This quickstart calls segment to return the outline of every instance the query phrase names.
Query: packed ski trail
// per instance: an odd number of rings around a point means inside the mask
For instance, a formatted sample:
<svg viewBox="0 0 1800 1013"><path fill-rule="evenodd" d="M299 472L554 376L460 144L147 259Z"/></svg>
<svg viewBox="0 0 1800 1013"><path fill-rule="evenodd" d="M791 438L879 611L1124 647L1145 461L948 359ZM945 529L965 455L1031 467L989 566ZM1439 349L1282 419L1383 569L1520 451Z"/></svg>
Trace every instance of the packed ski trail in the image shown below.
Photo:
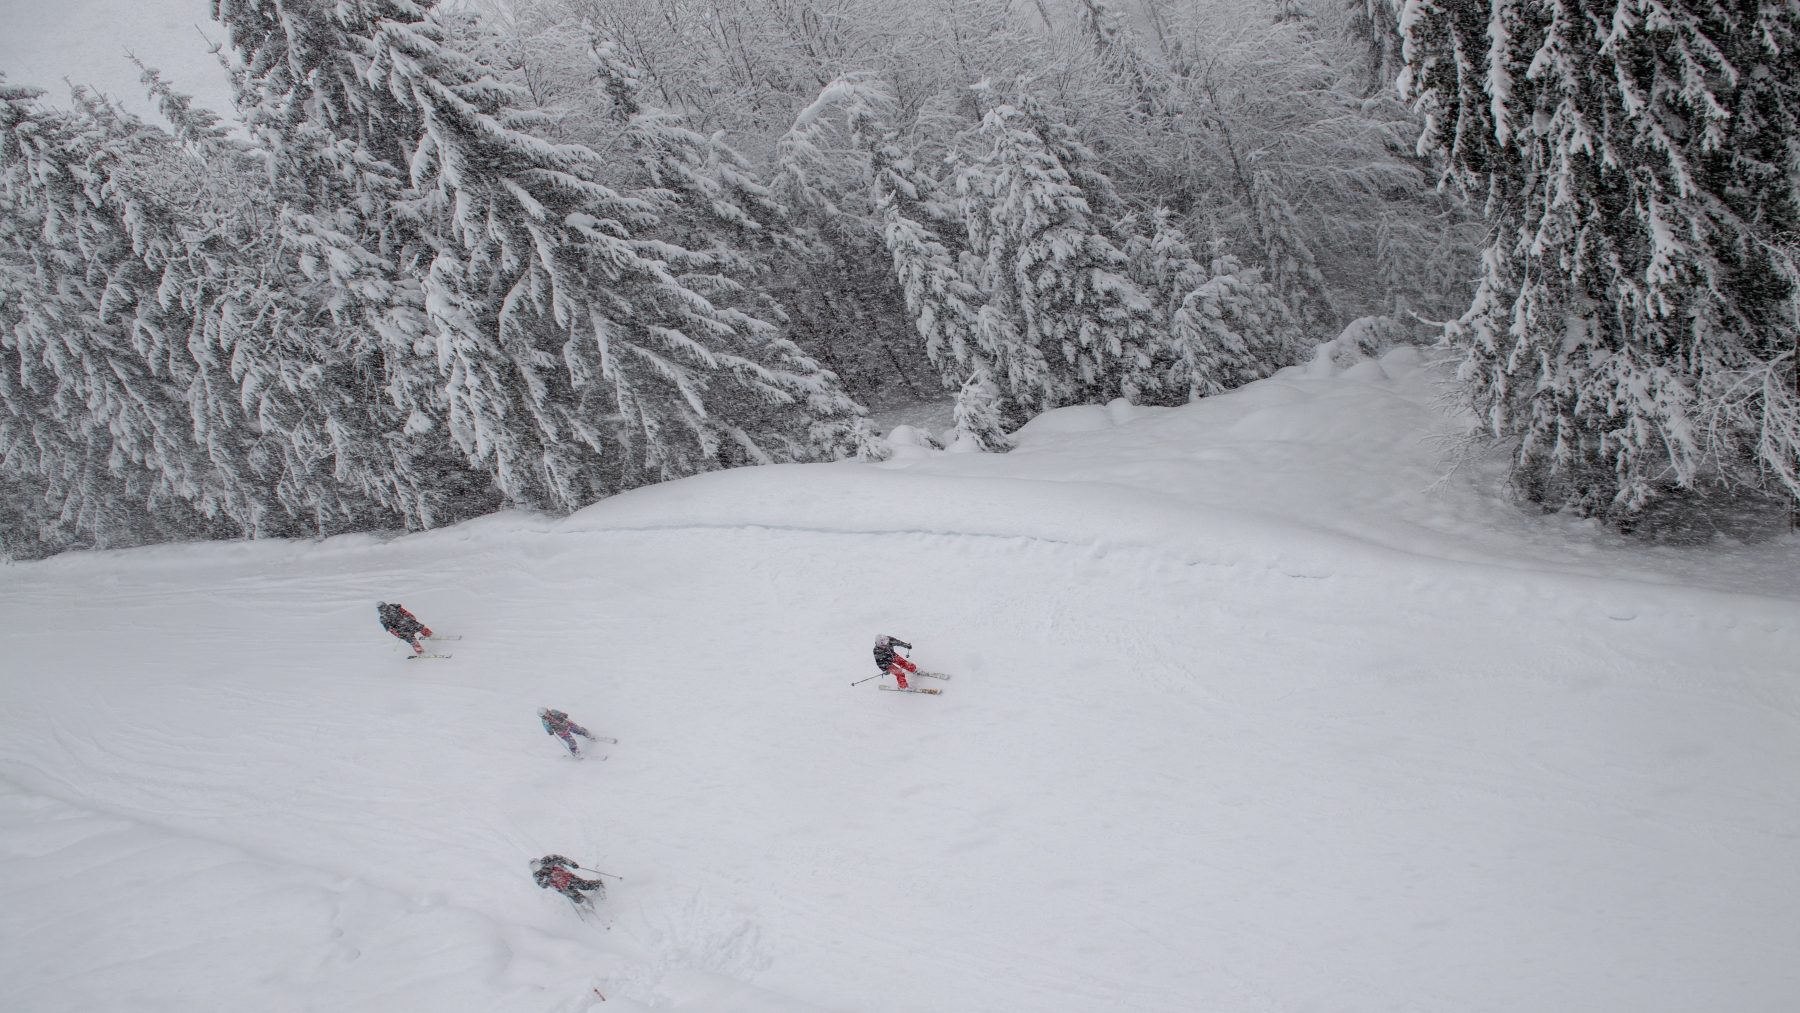
<svg viewBox="0 0 1800 1013"><path fill-rule="evenodd" d="M1735 548L1632 550L1566 521L1526 517L1491 499L1491 476L1464 471L1434 490L1442 419L1413 357L1337 371L1319 364L1183 410L1071 409L1038 420L1012 456L904 454L891 463L749 469L638 491L561 521L509 514L406 539L184 546L70 556L0 571L4 699L0 729L0 973L20 1010L1279 1010L1788 1010L1799 1004L1800 693L1793 540ZM526 861L552 851L619 875L591 924L531 882ZM875 692L868 643L883 631L911 640L920 667L954 673L940 697ZM381 599L401 601L454 642L454 658L415 666L373 618ZM557 706L613 744L606 763L564 763L534 711Z"/></svg>

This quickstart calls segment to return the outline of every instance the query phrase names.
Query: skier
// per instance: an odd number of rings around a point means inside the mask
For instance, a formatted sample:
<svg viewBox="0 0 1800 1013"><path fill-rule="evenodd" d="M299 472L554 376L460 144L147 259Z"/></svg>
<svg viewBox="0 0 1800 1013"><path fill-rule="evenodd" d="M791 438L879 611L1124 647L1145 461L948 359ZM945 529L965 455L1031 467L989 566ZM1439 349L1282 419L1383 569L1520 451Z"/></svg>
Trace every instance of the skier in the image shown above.
<svg viewBox="0 0 1800 1013"><path fill-rule="evenodd" d="M595 737L581 726L572 722L566 713L556 709L540 708L537 713L547 734L560 737L568 748L572 756L579 759L581 755L573 736L579 735L593 742Z"/></svg>
<svg viewBox="0 0 1800 1013"><path fill-rule="evenodd" d="M432 630L427 627L403 606L397 603L377 602L378 616L382 627L394 636L410 644L416 655L425 654L425 648L418 638L432 636Z"/></svg>
<svg viewBox="0 0 1800 1013"><path fill-rule="evenodd" d="M591 905L591 901L583 892L599 891L602 900L605 896L603 884L599 879L589 880L575 876L572 870L579 867L573 860L561 855L552 854L533 860L530 864L535 881L541 888L555 889L577 905Z"/></svg>
<svg viewBox="0 0 1800 1013"><path fill-rule="evenodd" d="M907 673L917 671L917 666L906 658L898 655L895 651L895 646L912 649L912 645L889 635L879 635L875 643L874 650L874 660L880 670L895 677L899 688L903 690L908 688Z"/></svg>

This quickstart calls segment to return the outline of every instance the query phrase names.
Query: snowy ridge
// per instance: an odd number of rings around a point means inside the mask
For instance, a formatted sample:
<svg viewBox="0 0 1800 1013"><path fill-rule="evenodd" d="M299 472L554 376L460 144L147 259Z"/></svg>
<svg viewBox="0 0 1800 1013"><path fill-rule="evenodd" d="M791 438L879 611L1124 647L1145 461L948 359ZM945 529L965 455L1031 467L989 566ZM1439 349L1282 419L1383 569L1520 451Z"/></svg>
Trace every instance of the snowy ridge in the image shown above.
<svg viewBox="0 0 1800 1013"><path fill-rule="evenodd" d="M1070 409L1037 420L1010 456L915 453L888 463L753 468L640 490L561 520L511 513L413 537L176 546L69 556L0 570L0 687L0 972L34 1013L106 1010L1106 1010L1786 1011L1800 999L1793 843L1800 838L1800 693L1790 540L1757 546L1635 550L1576 525L1518 514L1471 473L1439 485L1431 379L1399 357L1342 371L1300 370L1182 410ZM554 850L616 875L594 926L530 883L525 861ZM878 631L905 636L920 664L957 675L938 698L872 692L869 643ZM437 629L464 635L452 660L413 667L374 624L374 600L401 600ZM533 712L546 704L619 741L606 764L562 764Z"/></svg>
<svg viewBox="0 0 1800 1013"><path fill-rule="evenodd" d="M1302 573L1326 567L1362 572L1437 560L1521 571L1712 587L1800 600L1800 585L1791 576L1800 560L1794 541L1730 551L1647 550L1563 519L1533 520L1492 498L1494 474L1445 476L1447 440L1463 426L1440 412L1438 378L1414 349L1403 347L1340 369L1324 357L1238 391L1181 408L1081 407L1052 411L1024 428L1018 451L1003 457L910 451L886 466L791 466L717 473L617 496L547 529L565 531L749 526L848 533L990 535L1086 545L1099 552L1134 546L1214 565L1249 564Z"/></svg>

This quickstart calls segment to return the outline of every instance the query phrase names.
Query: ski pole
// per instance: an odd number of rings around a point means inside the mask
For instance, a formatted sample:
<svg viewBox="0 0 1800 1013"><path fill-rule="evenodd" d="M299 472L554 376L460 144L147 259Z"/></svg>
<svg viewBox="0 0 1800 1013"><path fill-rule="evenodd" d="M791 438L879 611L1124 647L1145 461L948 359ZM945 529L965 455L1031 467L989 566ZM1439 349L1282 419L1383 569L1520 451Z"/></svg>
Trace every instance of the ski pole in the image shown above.
<svg viewBox="0 0 1800 1013"><path fill-rule="evenodd" d="M883 671L874 676L869 677L862 680L858 680L851 683L852 687L860 684L874 679L880 678L887 674L887 672Z"/></svg>
<svg viewBox="0 0 1800 1013"><path fill-rule="evenodd" d="M622 881L624 877L599 871L594 869L577 865L576 868L593 873Z"/></svg>

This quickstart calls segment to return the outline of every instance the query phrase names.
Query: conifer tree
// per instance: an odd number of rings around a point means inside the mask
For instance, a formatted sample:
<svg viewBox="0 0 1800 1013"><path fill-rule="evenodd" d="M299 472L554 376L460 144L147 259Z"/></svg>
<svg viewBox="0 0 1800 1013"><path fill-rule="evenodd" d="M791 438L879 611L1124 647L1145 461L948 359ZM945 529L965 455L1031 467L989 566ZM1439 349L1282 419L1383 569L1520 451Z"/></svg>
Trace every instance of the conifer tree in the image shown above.
<svg viewBox="0 0 1800 1013"><path fill-rule="evenodd" d="M181 532L203 535L255 527L272 504L266 486L250 469L244 434L208 428L204 411L190 408L201 380L189 350L196 328L194 279L180 233L193 224L172 201L186 175L165 140L100 99L77 89L75 113L38 106L36 90L0 85L0 327L4 327L6 414L0 422L0 463L21 487L35 489L46 510L30 509L47 541L118 545ZM155 189L175 177L167 193Z"/></svg>
<svg viewBox="0 0 1800 1013"><path fill-rule="evenodd" d="M1000 374L995 378L1009 398L1037 408L1138 396L1154 336L1154 306L1126 276L1126 257L1107 237L1117 226L1104 227L1053 148L1062 138L1046 139L1025 111L1001 103L986 113L978 134L986 149L956 180L969 242L987 299L980 312L980 344L984 356ZM1096 174L1095 192L1104 178Z"/></svg>
<svg viewBox="0 0 1800 1013"><path fill-rule="evenodd" d="M754 168L718 134L704 135L689 128L681 116L655 107L643 97L643 73L625 58L614 40L596 31L590 41L596 83L608 101L609 111L641 174L642 193L657 200L664 225L676 224L687 244L722 258L739 256L746 247L779 245L789 250L805 249L806 240L794 234L789 211L767 186L757 180Z"/></svg>
<svg viewBox="0 0 1800 1013"><path fill-rule="evenodd" d="M287 515L306 519L315 532L397 525L429 527L493 508L497 503L439 434L422 406L430 404L429 373L414 373L411 397L394 397L382 389L399 387L393 371L374 353L378 347L363 338L363 321L336 308L336 292L301 271L283 271L284 220L259 151L231 136L212 112L197 107L146 67L144 81L179 142L204 169L193 180L192 222L178 233L190 250L184 257L204 298L195 304L198 326L190 345L200 380L191 407L209 416L203 429L223 432L240 429L257 434L256 467L273 476L275 495Z"/></svg>
<svg viewBox="0 0 1800 1013"><path fill-rule="evenodd" d="M942 234L956 230L948 242L963 248L955 208L939 198L939 183L916 166L913 159L901 149L894 131L887 125L893 100L890 92L876 81L851 77L838 80L829 97L845 106L851 133L864 156L884 244L892 260L893 273L927 356L946 378L959 374L979 357L978 327L982 293L963 276L956 258Z"/></svg>
<svg viewBox="0 0 1800 1013"><path fill-rule="evenodd" d="M1223 392L1262 377L1299 360L1304 342L1284 301L1258 271L1246 267L1229 254L1216 253L1206 265L1197 260L1187 240L1165 208L1150 215L1148 235L1134 235L1127 249L1132 276L1157 305L1164 338L1155 349L1153 403L1175 404Z"/></svg>
<svg viewBox="0 0 1800 1013"><path fill-rule="evenodd" d="M1329 289L1319 268L1311 245L1293 210L1270 173L1260 171L1253 173L1249 198L1262 263L1266 265L1269 281L1277 291L1283 292L1302 318L1316 326L1328 324L1338 318Z"/></svg>
<svg viewBox="0 0 1800 1013"><path fill-rule="evenodd" d="M1397 19L1399 5L1392 0L1345 0L1345 9L1350 15L1346 29L1365 48L1366 78L1366 94L1391 87L1403 64L1401 49L1402 41Z"/></svg>
<svg viewBox="0 0 1800 1013"><path fill-rule="evenodd" d="M885 84L868 73L853 73L831 80L797 115L776 146L776 190L808 225L808 233L822 255L807 262L805 290L817 299L820 283L834 287L825 300L842 318L846 302L852 315L841 323L852 328L837 345L834 361L844 360L864 375L892 386L894 380L914 397L931 394L931 365L945 377L935 350L948 335L921 344L912 339L922 312L907 300L908 283L896 275L890 239L927 257L945 218L955 219L941 202L929 196L934 185L902 150L892 119L895 98ZM951 282L948 277L929 278L933 265L913 261L908 270L923 272L912 284L914 297L924 287ZM899 194L890 184L926 195L922 200L908 197L889 207L882 194Z"/></svg>
<svg viewBox="0 0 1800 1013"><path fill-rule="evenodd" d="M967 439L983 452L1000 453L1012 449L1014 443L1004 430L1000 392L989 378L985 370L978 370L971 374L959 389L953 411L955 429L959 440Z"/></svg>
<svg viewBox="0 0 1800 1013"><path fill-rule="evenodd" d="M1583 4L1531 5L1508 0L1461 4L1408 0L1400 18L1407 64L1400 83L1427 118L1422 145L1443 157L1451 177L1484 201L1491 231L1477 295L1450 333L1467 353L1460 372L1468 402L1494 435L1512 440L1514 486L1529 501L1602 517L1626 528L1658 500L1732 489L1800 492L1793 354L1800 336L1792 237L1800 231L1800 184L1793 144L1800 131L1800 78L1790 70L1800 46L1800 11L1786 3L1719 4L1704 0L1609 7L1599 15Z"/></svg>
<svg viewBox="0 0 1800 1013"><path fill-rule="evenodd" d="M251 153L147 70L146 79L177 131L172 137L77 89L74 114L12 106L9 118L18 132L6 193L20 221L80 226L39 229L12 263L52 250L77 231L84 239L65 255L44 261L18 296L30 319L88 319L60 335L17 331L21 355L46 339L58 343L58 361L73 367L35 375L87 404L114 404L105 427L74 431L56 452L41 459L54 470L94 459L97 444L115 480L92 468L74 492L120 501L104 510L75 510L71 516L122 520L116 529L81 528L84 536L124 544L155 528L143 508L153 502L165 519L193 512L182 524L186 535L315 533L392 524L411 508L429 515L453 490L398 466L419 456L406 441L377 440L361 447L353 437L379 407L344 395L331 386L334 335L317 308L271 267L277 238L263 176ZM77 424L82 412L52 395L19 402L37 414L38 433ZM82 306L96 274L106 277L99 307ZM146 480L125 475L140 468Z"/></svg>
<svg viewBox="0 0 1800 1013"><path fill-rule="evenodd" d="M1091 43L1106 74L1122 85L1133 98L1132 112L1138 118L1148 120L1169 115L1179 107L1166 76L1138 46L1122 16L1103 0L1080 0L1079 21L1081 30Z"/></svg>
<svg viewBox="0 0 1800 1013"><path fill-rule="evenodd" d="M430 337L443 385L443 410L450 438L511 503L569 511L607 492L725 465L795 459L846 451L852 407L828 373L759 318L721 303L740 287L717 272L715 258L652 237L660 222L655 204L620 193L601 181L600 157L583 145L549 143L533 132L546 124L498 69L481 62L469 22L444 19L423 1L363 0L352 3L216 0L215 11L243 55L246 117L299 165L334 166L356 200L352 247L404 280L379 313L404 327L423 315L414 343Z"/></svg>

